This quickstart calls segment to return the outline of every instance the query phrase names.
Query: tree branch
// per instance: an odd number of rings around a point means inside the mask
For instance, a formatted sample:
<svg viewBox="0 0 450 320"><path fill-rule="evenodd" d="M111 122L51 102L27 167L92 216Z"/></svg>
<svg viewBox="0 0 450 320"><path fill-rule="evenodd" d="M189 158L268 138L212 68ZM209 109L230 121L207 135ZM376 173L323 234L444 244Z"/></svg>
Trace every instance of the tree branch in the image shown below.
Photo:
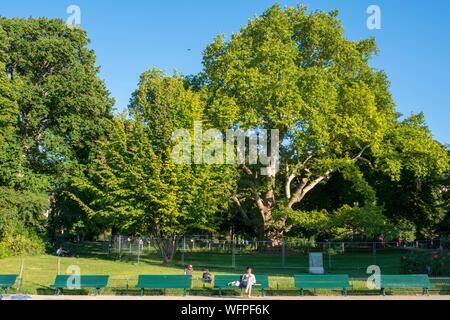
<svg viewBox="0 0 450 320"><path fill-rule="evenodd" d="M321 182L329 177L336 169L330 169L322 175L310 182L305 177L302 182L297 189L294 194L291 198L288 204L288 208L292 208L293 205L301 201L308 192L309 192ZM359 154L352 159L355 163L359 160L368 160L362 157L362 156L367 149L370 148L370 145L366 145L359 153Z"/></svg>
<svg viewBox="0 0 450 320"><path fill-rule="evenodd" d="M355 163L356 162L362 158L362 156L367 149L370 148L370 145L368 145L364 147L357 156L352 159Z"/></svg>
<svg viewBox="0 0 450 320"><path fill-rule="evenodd" d="M301 201L308 192L309 192L316 186L325 179L329 177L330 174L334 172L334 169L330 169L321 176L310 182L310 180L306 178L304 178L292 197L287 206L288 208L292 208L293 205Z"/></svg>
<svg viewBox="0 0 450 320"><path fill-rule="evenodd" d="M251 169L249 169L246 165L242 165L240 166L244 173L246 173L248 175L253 176L253 173Z"/></svg>
<svg viewBox="0 0 450 320"><path fill-rule="evenodd" d="M290 165L286 164L286 177L285 188L285 192L287 199L291 199L291 185L292 181L298 176L296 174L289 172L289 166ZM309 155L303 162L299 162L295 167L297 169L304 169L308 172L310 172L309 170L305 168L307 162L313 158L313 155Z"/></svg>
<svg viewBox="0 0 450 320"><path fill-rule="evenodd" d="M366 162L369 166L369 167L373 169L374 168L373 165L371 161L363 157L360 157L359 160Z"/></svg>
<svg viewBox="0 0 450 320"><path fill-rule="evenodd" d="M237 205L239 209L239 210L243 216L245 218L243 219L249 220L248 217L247 213L246 212L243 208L239 199L238 195L236 194L235 193L232 197L232 199Z"/></svg>
<svg viewBox="0 0 450 320"><path fill-rule="evenodd" d="M294 204L301 200L303 191L307 184L308 184L309 180L308 178L303 178L302 181L292 196L288 204L288 208L292 208L293 204Z"/></svg>
<svg viewBox="0 0 450 320"><path fill-rule="evenodd" d="M286 179L285 188L285 192L287 199L291 199L291 184L293 180L296 176L296 175L291 173L290 175L288 172Z"/></svg>

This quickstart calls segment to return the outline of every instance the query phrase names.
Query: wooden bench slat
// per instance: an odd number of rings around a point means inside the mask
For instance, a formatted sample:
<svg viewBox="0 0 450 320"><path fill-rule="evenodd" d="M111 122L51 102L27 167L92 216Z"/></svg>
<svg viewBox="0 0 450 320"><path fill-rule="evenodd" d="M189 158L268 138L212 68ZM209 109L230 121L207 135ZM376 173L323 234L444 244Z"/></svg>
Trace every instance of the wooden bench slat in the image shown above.
<svg viewBox="0 0 450 320"><path fill-rule="evenodd" d="M98 289L106 287L108 283L109 277L108 275L79 275L80 279L79 283L75 283L81 288L93 288ZM51 287L58 289L70 288L76 284L72 281L73 277L72 275L57 275L54 283Z"/></svg>
<svg viewBox="0 0 450 320"><path fill-rule="evenodd" d="M341 288L350 288L351 286L348 275L294 275L295 284L296 288L302 289L319 288L319 289L326 288L332 289Z"/></svg>
<svg viewBox="0 0 450 320"><path fill-rule="evenodd" d="M0 275L0 288L5 289L7 289L11 287L15 284L17 279L17 275L13 274L3 274L5 275Z"/></svg>
<svg viewBox="0 0 450 320"><path fill-rule="evenodd" d="M138 282L136 286L137 288L146 289L171 289L175 288L182 289L187 289L191 288L192 284L192 275L138 275Z"/></svg>
<svg viewBox="0 0 450 320"><path fill-rule="evenodd" d="M409 275L381 275L380 280L381 294L385 296L385 289L395 289L418 288L423 289L423 294L429 294L429 288L433 287L429 279L428 275L424 274L413 274Z"/></svg>
<svg viewBox="0 0 450 320"><path fill-rule="evenodd" d="M242 275L216 275L214 278L214 288L218 289L235 288L237 288L233 286L228 286L228 283L236 281L239 281ZM269 284L268 275L255 275L257 285L253 288L269 289Z"/></svg>
<svg viewBox="0 0 450 320"><path fill-rule="evenodd" d="M421 275L381 275L380 279L380 283L382 288L424 288L422 289L430 288L432 285L429 279L428 275L423 274Z"/></svg>
<svg viewBox="0 0 450 320"><path fill-rule="evenodd" d="M347 294L347 289L352 287L349 281L349 276L346 274L339 275L294 275L295 287L299 289L302 296L304 295L304 289L342 289L342 294L345 295Z"/></svg>
<svg viewBox="0 0 450 320"><path fill-rule="evenodd" d="M242 275L216 275L213 280L215 289L219 289L219 293L221 296L222 290L231 289L238 289L239 287L234 286L230 286L227 284L236 281L240 281ZM260 289L264 297L265 295L265 289L269 289L269 276L264 274L255 275L256 281L256 285L252 289Z"/></svg>
<svg viewBox="0 0 450 320"><path fill-rule="evenodd" d="M141 289L141 294L143 297L145 289L183 289L185 295L187 295L188 290L192 287L192 275L138 275L138 282L136 287Z"/></svg>
<svg viewBox="0 0 450 320"><path fill-rule="evenodd" d="M410 286L411 288L416 287L422 287L431 285L428 275L381 275L381 287L406 287Z"/></svg>

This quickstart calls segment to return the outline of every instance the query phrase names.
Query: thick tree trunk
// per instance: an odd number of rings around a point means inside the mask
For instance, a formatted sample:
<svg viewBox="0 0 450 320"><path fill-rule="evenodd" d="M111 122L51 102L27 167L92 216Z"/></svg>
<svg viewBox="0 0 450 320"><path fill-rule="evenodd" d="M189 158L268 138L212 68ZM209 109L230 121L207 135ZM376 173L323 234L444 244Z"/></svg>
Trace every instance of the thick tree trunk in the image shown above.
<svg viewBox="0 0 450 320"><path fill-rule="evenodd" d="M286 224L287 217L281 217L275 221L272 212L275 205L275 192L273 187L271 190L267 191L262 198L254 189L254 197L258 208L262 217L263 222L264 236L268 241L271 241L273 247L281 245L284 233L288 227ZM287 201L286 208L291 209L296 204L301 202L307 193L313 189L321 182L328 177L328 176L332 171L330 170L323 175L312 181L307 178L303 178L293 193L291 195L291 184L295 176L291 175L287 176L285 187L286 197Z"/></svg>
<svg viewBox="0 0 450 320"><path fill-rule="evenodd" d="M174 236L174 238L164 238L158 239L157 238L156 243L160 251L160 253L163 259L164 264L166 264L170 262L173 258L176 252L176 248L177 240Z"/></svg>
<svg viewBox="0 0 450 320"><path fill-rule="evenodd" d="M272 212L272 208L268 206L264 206L260 211L262 217L263 223L263 236L266 241L270 241L271 246L280 246L282 242L283 237L286 225L285 218L277 221L273 218Z"/></svg>
<svg viewBox="0 0 450 320"><path fill-rule="evenodd" d="M254 188L254 200L262 218L264 234L264 238L272 243L272 246L277 246L281 245L284 234L288 227L286 224L287 217L282 217L275 220L272 213L275 206L275 189L274 187L261 196ZM296 204L300 203L308 192L309 192L329 175L331 170L324 175L312 181L307 178L302 179L297 187L291 195L291 184L295 176L288 176L285 184L286 200L286 208L291 209Z"/></svg>
<svg viewBox="0 0 450 320"><path fill-rule="evenodd" d="M275 221L272 213L275 203L275 199L274 190L272 189L266 192L262 199L255 191L255 197L257 206L261 215L263 224L263 233L264 239L271 242L271 246L277 246L281 245L282 237L283 239L284 225L285 225L284 221Z"/></svg>

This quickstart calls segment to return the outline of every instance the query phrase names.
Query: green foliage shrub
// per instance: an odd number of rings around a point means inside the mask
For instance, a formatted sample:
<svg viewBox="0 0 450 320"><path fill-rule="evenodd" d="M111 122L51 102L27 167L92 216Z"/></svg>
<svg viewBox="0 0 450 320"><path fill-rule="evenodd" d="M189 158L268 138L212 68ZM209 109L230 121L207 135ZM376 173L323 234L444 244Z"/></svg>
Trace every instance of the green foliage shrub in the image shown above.
<svg viewBox="0 0 450 320"><path fill-rule="evenodd" d="M40 254L44 252L44 244L43 240L34 234L26 232L22 234L11 234L6 237L2 238L0 245L0 258L18 255L33 255Z"/></svg>
<svg viewBox="0 0 450 320"><path fill-rule="evenodd" d="M301 226L305 234L311 234L319 235L323 238L342 241L349 240L354 240L371 241L380 236L387 238L393 233L394 228L384 216L382 207L372 204L365 204L363 207L356 203L353 206L345 205L330 214L326 210L316 211L302 211L286 209L282 212L289 217L289 222L293 225Z"/></svg>
<svg viewBox="0 0 450 320"><path fill-rule="evenodd" d="M401 270L400 270L402 274L428 274L431 276L450 276L450 252L443 251L441 252L433 251L435 252L415 252L405 256L401 257Z"/></svg>
<svg viewBox="0 0 450 320"><path fill-rule="evenodd" d="M44 249L44 243L39 235L44 231L44 227L45 219L43 213L48 206L48 201L45 194L39 194L24 192L18 192L9 188L0 187L0 258L16 255L26 255L43 253Z"/></svg>

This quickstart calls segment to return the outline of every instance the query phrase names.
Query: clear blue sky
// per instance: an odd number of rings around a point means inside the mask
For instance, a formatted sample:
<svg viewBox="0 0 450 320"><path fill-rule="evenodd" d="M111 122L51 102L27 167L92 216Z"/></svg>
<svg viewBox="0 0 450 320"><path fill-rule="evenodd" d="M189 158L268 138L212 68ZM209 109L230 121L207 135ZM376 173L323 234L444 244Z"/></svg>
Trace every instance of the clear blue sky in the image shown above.
<svg viewBox="0 0 450 320"><path fill-rule="evenodd" d="M208 43L219 33L230 34L239 30L249 19L263 12L265 8L277 2L283 5L296 5L300 1L236 0L164 0L93 1L89 0L1 0L0 15L8 17L46 17L67 19L66 8L73 3L81 8L81 23L92 41L91 47L96 51L98 64L101 68L101 75L116 101L116 109L120 111L126 108L132 91L136 88L139 74L155 65L169 73L176 69L184 74L194 74L201 70L202 52ZM436 139L444 143L450 143L450 18L450 1L444 0L420 1L416 0L303 0L311 10L319 9L327 11L338 8L346 31L346 36L353 40L375 36L381 53L373 59L372 66L386 70L392 84L391 89L400 112L406 115L423 111ZM382 30L369 30L366 26L366 8L372 4L379 5L382 13Z"/></svg>

